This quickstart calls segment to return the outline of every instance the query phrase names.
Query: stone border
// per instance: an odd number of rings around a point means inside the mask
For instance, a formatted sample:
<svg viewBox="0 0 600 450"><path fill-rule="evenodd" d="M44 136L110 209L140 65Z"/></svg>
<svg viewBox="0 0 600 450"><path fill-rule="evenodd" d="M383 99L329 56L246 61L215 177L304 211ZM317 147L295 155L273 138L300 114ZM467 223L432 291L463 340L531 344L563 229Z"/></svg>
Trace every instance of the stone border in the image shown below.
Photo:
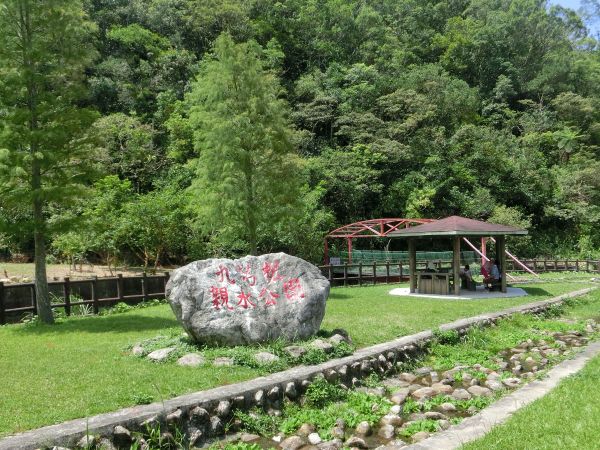
<svg viewBox="0 0 600 450"><path fill-rule="evenodd" d="M316 376L323 376L330 381L338 381L349 386L374 372L384 373L392 370L396 364L423 350L434 335L434 331L428 330L358 350L349 356L312 366L301 366L255 379L172 398L163 402L126 408L118 411L70 421L33 430L0 439L0 450L22 449L29 450L55 446L73 447L85 434L98 435L111 438L117 425L132 430L142 429L146 424L175 423L197 435L199 441L222 434L223 424L230 417L232 409L249 409L257 406L266 408L279 409L284 398L296 399ZM584 295L597 288L590 287L545 300L509 308L498 312L487 313L441 325L439 331L455 331L464 335L472 326L485 326L516 313L539 313L568 299Z"/></svg>
<svg viewBox="0 0 600 450"><path fill-rule="evenodd" d="M451 427L445 431L436 433L430 437L418 443L400 447L388 446L389 449L400 448L408 450L454 450L469 442L482 438L493 428L509 419L514 412L544 396L556 387L561 380L576 373L582 369L588 361L600 353L600 342L594 342L589 345L580 353L573 358L562 362L550 370L544 379L530 382L521 388L504 397L475 415L465 419L459 424Z"/></svg>

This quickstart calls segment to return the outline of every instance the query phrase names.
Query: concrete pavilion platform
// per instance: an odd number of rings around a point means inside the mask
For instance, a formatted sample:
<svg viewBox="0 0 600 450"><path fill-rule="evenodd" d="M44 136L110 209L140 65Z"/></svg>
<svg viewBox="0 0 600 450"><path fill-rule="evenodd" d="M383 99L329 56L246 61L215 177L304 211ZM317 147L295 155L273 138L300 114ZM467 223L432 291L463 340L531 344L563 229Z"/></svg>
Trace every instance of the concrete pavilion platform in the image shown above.
<svg viewBox="0 0 600 450"><path fill-rule="evenodd" d="M526 291L520 288L512 287L507 287L507 292L504 293L497 291L490 292L485 290L483 286L478 286L476 291L470 291L461 289L460 295L442 295L428 294L410 293L409 287L398 288L392 289L389 293L390 295L422 298L426 298L448 300L469 300L480 299L503 298L510 298L527 296L528 295Z"/></svg>

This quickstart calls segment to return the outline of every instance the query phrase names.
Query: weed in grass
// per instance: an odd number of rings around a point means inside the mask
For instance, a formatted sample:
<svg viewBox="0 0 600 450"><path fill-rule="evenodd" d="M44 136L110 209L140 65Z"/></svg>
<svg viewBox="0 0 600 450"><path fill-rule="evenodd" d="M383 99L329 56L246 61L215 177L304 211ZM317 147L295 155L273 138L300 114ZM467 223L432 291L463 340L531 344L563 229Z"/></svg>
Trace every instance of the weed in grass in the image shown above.
<svg viewBox="0 0 600 450"><path fill-rule="evenodd" d="M256 409L249 412L235 411L234 418L240 420L242 427L245 431L265 436L274 435L278 430L288 435L297 431L303 423L308 423L314 425L322 438L326 440L331 439L331 430L338 419L343 419L348 427L353 428L363 421L367 421L372 425L378 422L384 415L388 413L392 403L384 397L353 391L348 392L322 379L316 379L308 389L304 404L286 403L283 408L281 417L271 416L260 410Z"/></svg>
<svg viewBox="0 0 600 450"><path fill-rule="evenodd" d="M322 363L328 360L327 354L321 349L313 348L309 348L300 358L300 363L307 365L314 365Z"/></svg>
<svg viewBox="0 0 600 450"><path fill-rule="evenodd" d="M145 393L138 393L131 396L132 400L135 405L144 405L149 404L153 402L154 398L152 395Z"/></svg>
<svg viewBox="0 0 600 450"><path fill-rule="evenodd" d="M220 443L215 444L209 447L209 450L264 450L261 446L257 444L238 442L234 443L228 443L224 444Z"/></svg>
<svg viewBox="0 0 600 450"><path fill-rule="evenodd" d="M305 400L307 405L313 407L322 407L329 403L343 400L347 397L347 392L336 384L330 383L323 378L319 377L314 380L307 389L305 395Z"/></svg>
<svg viewBox="0 0 600 450"><path fill-rule="evenodd" d="M240 420L242 428L247 432L263 436L267 436L275 434L281 425L281 418L273 415L269 415L258 409L253 409L252 411L246 412L237 409L234 413L234 418Z"/></svg>
<svg viewBox="0 0 600 450"><path fill-rule="evenodd" d="M341 358L353 354L355 350L354 346L353 346L346 342L342 341L337 345L335 346L331 355L332 358Z"/></svg>
<svg viewBox="0 0 600 450"><path fill-rule="evenodd" d="M185 441L185 434L177 427L172 427L167 434L161 428L160 423L152 426L146 426L145 432L139 433L134 433L134 441L129 450L139 450L143 449L158 450L163 450L182 449L186 448ZM142 445L142 438L144 442Z"/></svg>
<svg viewBox="0 0 600 450"><path fill-rule="evenodd" d="M113 306L109 308L104 308L100 310L100 315L108 315L119 314L150 307L162 305L167 303L167 299L152 299L132 305L127 304L123 302L120 302Z"/></svg>
<svg viewBox="0 0 600 450"><path fill-rule="evenodd" d="M365 421L372 425L378 422L384 415L388 413L392 403L386 398L360 392L352 391L347 393L344 404L335 401L317 408L290 404L285 407L283 413L283 419L280 430L287 434L293 433L304 423L309 423L315 426L319 434L325 441L332 438L331 431L337 419L342 419L349 428L355 428L360 422Z"/></svg>
<svg viewBox="0 0 600 450"><path fill-rule="evenodd" d="M484 397L482 396L478 397L474 397L470 399L466 400L457 400L453 399L449 401L454 404L457 408L463 410L467 410L472 407L475 407L478 411L488 406L496 400L500 395L494 395L496 396Z"/></svg>
<svg viewBox="0 0 600 450"><path fill-rule="evenodd" d="M362 384L367 387L370 388L374 388L381 387L382 385L382 381L380 376L376 373L372 373L362 380Z"/></svg>
<svg viewBox="0 0 600 450"><path fill-rule="evenodd" d="M565 309L564 305L561 305L555 304L550 306L542 312L541 316L545 319L558 317L564 314Z"/></svg>
<svg viewBox="0 0 600 450"><path fill-rule="evenodd" d="M467 410L471 407L474 407L479 410L485 408L496 400L501 395L497 395L490 397L476 397L466 400L457 400L450 396L443 395L439 395L425 401L420 405L417 403L408 407L409 411L405 411L405 414L409 414L413 412L418 412L419 410L430 411L435 409L444 403L451 403L459 410ZM420 407L420 409L416 409Z"/></svg>
<svg viewBox="0 0 600 450"><path fill-rule="evenodd" d="M402 408L402 412L407 415L412 413L419 412L421 409L421 404L416 402L416 401L411 398L407 398Z"/></svg>
<svg viewBox="0 0 600 450"><path fill-rule="evenodd" d="M454 345L460 343L460 334L456 330L452 330L444 331L438 329L433 331L433 338L436 343L444 345Z"/></svg>
<svg viewBox="0 0 600 450"><path fill-rule="evenodd" d="M425 431L431 433L436 432L439 428L437 421L426 419L424 420L415 421L405 428L399 430L398 435L406 438L411 436L419 432Z"/></svg>

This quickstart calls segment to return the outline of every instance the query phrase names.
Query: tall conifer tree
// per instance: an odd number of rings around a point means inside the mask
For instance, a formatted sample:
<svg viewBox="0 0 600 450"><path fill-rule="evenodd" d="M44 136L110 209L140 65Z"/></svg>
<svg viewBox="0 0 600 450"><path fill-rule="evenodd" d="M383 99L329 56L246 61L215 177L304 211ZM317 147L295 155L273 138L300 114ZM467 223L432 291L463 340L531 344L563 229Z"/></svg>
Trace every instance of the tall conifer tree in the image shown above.
<svg viewBox="0 0 600 450"><path fill-rule="evenodd" d="M0 111L0 207L9 208L19 205L29 205L31 212L31 228L22 222L18 224L24 230L32 230L35 249L35 287L39 318L46 323L53 323L46 273L46 247L49 233L48 206L52 204L64 204L81 193L82 187L90 172L89 156L90 144L84 132L95 118L95 113L78 105L84 94L84 70L94 58L94 51L90 44L90 33L94 31L92 24L86 20L80 0L4 0L0 6Z"/></svg>
<svg viewBox="0 0 600 450"><path fill-rule="evenodd" d="M294 219L300 191L298 158L292 144L293 130L288 119L288 106L281 96L282 90L275 75L266 70L261 59L261 48L254 42L235 44L229 35L223 34L216 40L213 54L204 64L187 100L190 110L190 120L194 133L194 144L199 156L197 163L198 178L191 188L195 194L193 204L198 208L199 216L208 231L216 233L228 243L242 243L251 254L257 254L260 234L271 235L278 228Z"/></svg>

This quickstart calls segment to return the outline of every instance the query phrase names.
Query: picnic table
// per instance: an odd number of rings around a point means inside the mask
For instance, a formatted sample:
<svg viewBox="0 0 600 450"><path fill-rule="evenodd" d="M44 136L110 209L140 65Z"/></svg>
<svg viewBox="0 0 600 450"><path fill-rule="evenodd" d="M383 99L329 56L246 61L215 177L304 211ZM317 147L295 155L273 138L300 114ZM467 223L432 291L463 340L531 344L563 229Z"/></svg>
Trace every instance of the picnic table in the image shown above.
<svg viewBox="0 0 600 450"><path fill-rule="evenodd" d="M453 274L446 272L417 272L417 289L420 294L425 294L448 295L450 291L450 281L453 280Z"/></svg>

